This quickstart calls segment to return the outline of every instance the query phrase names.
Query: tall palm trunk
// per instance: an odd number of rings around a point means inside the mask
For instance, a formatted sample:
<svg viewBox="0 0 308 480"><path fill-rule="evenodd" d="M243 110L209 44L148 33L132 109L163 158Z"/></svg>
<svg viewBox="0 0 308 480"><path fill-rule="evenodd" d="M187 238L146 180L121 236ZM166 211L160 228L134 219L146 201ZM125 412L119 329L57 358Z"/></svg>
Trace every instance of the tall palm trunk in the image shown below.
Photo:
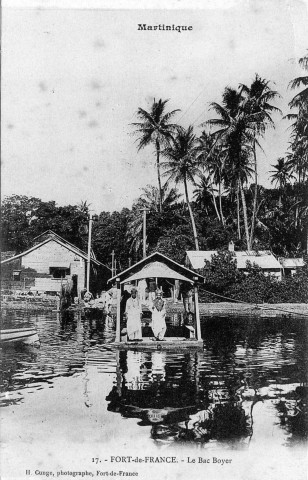
<svg viewBox="0 0 308 480"><path fill-rule="evenodd" d="M162 210L162 189L161 185L160 168L160 145L158 139L156 141L156 163L157 169L158 183L158 187L159 193L158 191L159 197L159 211L161 214Z"/></svg>
<svg viewBox="0 0 308 480"><path fill-rule="evenodd" d="M220 222L221 220L218 210L215 198L214 193L212 193L212 197L213 203L217 217Z"/></svg>
<svg viewBox="0 0 308 480"><path fill-rule="evenodd" d="M225 220L223 215L222 206L221 189L221 180L219 179L218 185L219 201L219 205L221 221L224 226L225 224Z"/></svg>
<svg viewBox="0 0 308 480"><path fill-rule="evenodd" d="M246 203L245 196L241 179L239 177L239 184L241 195L243 210L244 223L245 229L245 233L247 246L247 250L250 251L251 249L249 234L248 222L247 209Z"/></svg>
<svg viewBox="0 0 308 480"><path fill-rule="evenodd" d="M236 198L237 206L237 221L238 237L239 241L241 238L240 221L240 207L239 190L239 182L237 182Z"/></svg>
<svg viewBox="0 0 308 480"><path fill-rule="evenodd" d="M186 177L184 177L184 185L185 191L186 201L188 208L191 220L192 225L193 233L195 244L196 250L199 250L199 247L197 233L196 227L192 210L189 200L188 194L187 183Z"/></svg>
<svg viewBox="0 0 308 480"><path fill-rule="evenodd" d="M255 186L254 193L253 208L250 237L250 244L252 247L253 243L254 237L254 232L256 217L257 206L258 186L257 164L256 149L256 142L254 141L253 151L254 155L254 166Z"/></svg>

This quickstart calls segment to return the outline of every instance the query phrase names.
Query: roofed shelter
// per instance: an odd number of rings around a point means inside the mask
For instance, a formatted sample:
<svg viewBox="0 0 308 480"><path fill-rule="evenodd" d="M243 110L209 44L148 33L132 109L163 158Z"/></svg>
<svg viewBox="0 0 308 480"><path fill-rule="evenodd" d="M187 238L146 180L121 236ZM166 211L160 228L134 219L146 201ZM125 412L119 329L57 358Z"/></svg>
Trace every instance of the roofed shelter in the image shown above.
<svg viewBox="0 0 308 480"><path fill-rule="evenodd" d="M159 252L154 252L154 253L143 259L117 275L111 278L108 282L112 282L116 281L118 294L117 297L117 318L116 341L120 341L120 302L122 290L125 283L152 278L159 279L168 279L179 280L191 283L194 287L195 303L195 312L197 331L197 340L201 342L201 333L198 300L198 282L203 282L205 278L201 275L176 262Z"/></svg>

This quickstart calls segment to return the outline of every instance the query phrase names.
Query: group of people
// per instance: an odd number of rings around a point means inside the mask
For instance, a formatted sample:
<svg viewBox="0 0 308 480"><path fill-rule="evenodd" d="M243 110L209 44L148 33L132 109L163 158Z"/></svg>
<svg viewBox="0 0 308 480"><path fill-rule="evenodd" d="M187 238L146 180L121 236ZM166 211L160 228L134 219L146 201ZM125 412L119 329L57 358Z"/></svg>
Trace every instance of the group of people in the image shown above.
<svg viewBox="0 0 308 480"><path fill-rule="evenodd" d="M151 323L151 328L154 336L157 341L164 341L164 337L166 332L166 304L162 294L162 290L157 287L156 282L150 280L148 285L147 280L143 279L138 282L138 287L132 286L130 294L126 289L121 299L121 309L126 321L127 337L129 341L142 341L142 306L146 306L151 313L152 322ZM106 292L104 291L94 299L92 293L85 290L82 295L86 307L102 309L109 315L111 314L112 300L113 297L111 291ZM193 293L191 285L186 285L182 284L180 290L183 299L185 316L185 325L193 325L193 315L191 312Z"/></svg>
<svg viewBox="0 0 308 480"><path fill-rule="evenodd" d="M159 341L164 341L165 331L166 333L166 323L165 319L166 313L165 302L162 297L162 293L160 290L156 290L154 299L151 295L146 299L143 297L142 299L138 298L137 294L138 290L134 286L131 290L131 294L126 303L125 314L127 322L127 333L128 341L142 341L141 318L142 320L142 305L146 305L152 313L152 322L151 326L155 339Z"/></svg>
<svg viewBox="0 0 308 480"><path fill-rule="evenodd" d="M97 308L104 311L105 313L109 315L111 314L112 300L112 293L109 291L102 291L100 295L98 294L97 294L95 299L94 300L93 294L89 291L86 290L83 294L83 298L85 305L86 306L92 308Z"/></svg>

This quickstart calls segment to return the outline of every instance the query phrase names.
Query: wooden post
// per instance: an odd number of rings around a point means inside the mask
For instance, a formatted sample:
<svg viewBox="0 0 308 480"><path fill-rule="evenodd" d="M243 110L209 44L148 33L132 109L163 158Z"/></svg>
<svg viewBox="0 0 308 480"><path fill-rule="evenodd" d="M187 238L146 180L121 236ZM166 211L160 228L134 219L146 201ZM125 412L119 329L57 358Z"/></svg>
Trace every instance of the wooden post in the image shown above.
<svg viewBox="0 0 308 480"><path fill-rule="evenodd" d="M147 239L146 232L146 217L147 211L150 211L146 208L141 209L141 210L143 213L143 258L146 258L146 237Z"/></svg>
<svg viewBox="0 0 308 480"><path fill-rule="evenodd" d="M120 366L120 353L118 349L116 352L116 372L117 388L117 392L120 397L122 394L122 376Z"/></svg>
<svg viewBox="0 0 308 480"><path fill-rule="evenodd" d="M143 212L143 258L146 258L146 209L144 209Z"/></svg>
<svg viewBox="0 0 308 480"><path fill-rule="evenodd" d="M114 249L111 254L112 258L112 265L111 269L112 273L112 278L115 274L114 269L114 258L115 254Z"/></svg>
<svg viewBox="0 0 308 480"><path fill-rule="evenodd" d="M121 321L120 314L120 309L121 293L121 289L120 278L118 278L116 279L117 291L117 307L116 326L116 342L119 342L120 340L120 319Z"/></svg>
<svg viewBox="0 0 308 480"><path fill-rule="evenodd" d="M195 314L196 324L197 336L197 340L202 340L201 334L200 317L199 310L198 291L197 277L194 277L194 287L195 305Z"/></svg>
<svg viewBox="0 0 308 480"><path fill-rule="evenodd" d="M89 222L89 226L88 245L87 266L87 269L86 286L88 292L90 287L90 272L91 254L91 242L92 226L93 220L92 215L90 215ZM62 282L62 277L61 280Z"/></svg>

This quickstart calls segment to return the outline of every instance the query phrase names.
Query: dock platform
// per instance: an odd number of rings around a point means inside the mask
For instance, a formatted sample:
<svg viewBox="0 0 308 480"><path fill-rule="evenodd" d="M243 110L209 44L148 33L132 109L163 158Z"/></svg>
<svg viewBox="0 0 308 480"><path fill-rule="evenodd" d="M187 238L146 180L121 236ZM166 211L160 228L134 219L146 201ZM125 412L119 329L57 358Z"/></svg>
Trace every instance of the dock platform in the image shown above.
<svg viewBox="0 0 308 480"><path fill-rule="evenodd" d="M140 341L130 341L114 342L113 345L117 348L125 350L133 349L144 350L142 349L159 350L165 350L170 349L174 350L191 349L203 349L203 341L194 339L188 339L184 337L165 337L163 341L159 341L150 337L145 337Z"/></svg>

